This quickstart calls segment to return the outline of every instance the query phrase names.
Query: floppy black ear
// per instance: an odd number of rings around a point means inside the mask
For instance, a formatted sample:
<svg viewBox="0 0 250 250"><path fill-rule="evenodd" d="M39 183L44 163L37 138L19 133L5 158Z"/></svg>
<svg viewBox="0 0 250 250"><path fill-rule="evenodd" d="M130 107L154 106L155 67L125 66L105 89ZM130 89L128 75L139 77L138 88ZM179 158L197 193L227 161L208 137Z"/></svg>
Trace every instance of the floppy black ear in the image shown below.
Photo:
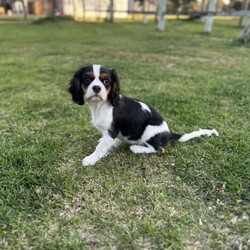
<svg viewBox="0 0 250 250"><path fill-rule="evenodd" d="M108 98L113 106L118 105L120 90L120 85L118 76L115 69L111 69L111 89L109 93Z"/></svg>
<svg viewBox="0 0 250 250"><path fill-rule="evenodd" d="M79 71L75 73L74 77L70 80L69 87L68 89L72 96L72 100L78 104L81 105L85 104L84 103L83 90L81 86L80 80Z"/></svg>

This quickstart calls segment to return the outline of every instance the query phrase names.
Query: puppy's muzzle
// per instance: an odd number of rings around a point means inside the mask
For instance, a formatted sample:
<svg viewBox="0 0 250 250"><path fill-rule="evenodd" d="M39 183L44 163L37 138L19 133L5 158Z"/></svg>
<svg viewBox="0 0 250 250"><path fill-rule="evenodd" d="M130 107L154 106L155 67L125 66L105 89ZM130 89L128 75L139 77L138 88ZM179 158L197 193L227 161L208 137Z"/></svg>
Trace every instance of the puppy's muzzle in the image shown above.
<svg viewBox="0 0 250 250"><path fill-rule="evenodd" d="M101 89L101 87L96 85L92 87L92 88L95 94L96 92L96 94L100 93Z"/></svg>

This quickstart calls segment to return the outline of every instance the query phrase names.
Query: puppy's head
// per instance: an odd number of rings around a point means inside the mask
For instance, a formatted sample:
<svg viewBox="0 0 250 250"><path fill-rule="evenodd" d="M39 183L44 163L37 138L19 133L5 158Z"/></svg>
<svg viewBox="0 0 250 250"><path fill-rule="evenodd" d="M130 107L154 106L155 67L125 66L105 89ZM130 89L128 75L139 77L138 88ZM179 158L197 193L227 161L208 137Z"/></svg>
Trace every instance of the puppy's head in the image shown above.
<svg viewBox="0 0 250 250"><path fill-rule="evenodd" d="M119 80L115 70L113 69L108 69L100 65L92 65L80 68L74 75L70 82L69 88L69 92L71 93L73 101L82 106L85 102L89 103L93 102L97 102L109 100L113 106L117 104L119 97L120 89Z"/></svg>

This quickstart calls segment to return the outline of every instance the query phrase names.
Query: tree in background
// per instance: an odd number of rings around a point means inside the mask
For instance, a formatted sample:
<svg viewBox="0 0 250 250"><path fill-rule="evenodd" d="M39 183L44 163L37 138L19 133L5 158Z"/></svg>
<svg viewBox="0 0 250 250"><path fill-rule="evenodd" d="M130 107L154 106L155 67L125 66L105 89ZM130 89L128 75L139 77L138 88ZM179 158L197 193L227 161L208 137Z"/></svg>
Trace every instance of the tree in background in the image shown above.
<svg viewBox="0 0 250 250"><path fill-rule="evenodd" d="M114 0L110 0L109 7L109 16L108 21L112 23L114 20Z"/></svg>
<svg viewBox="0 0 250 250"><path fill-rule="evenodd" d="M240 0L230 0L230 10L233 10L238 11L243 9L243 2Z"/></svg>
<svg viewBox="0 0 250 250"><path fill-rule="evenodd" d="M45 14L49 17L55 17L57 10L57 0L45 0L45 12L46 12Z"/></svg>
<svg viewBox="0 0 250 250"><path fill-rule="evenodd" d="M24 19L27 19L28 11L28 0L21 0L21 1L23 5L23 9Z"/></svg>
<svg viewBox="0 0 250 250"><path fill-rule="evenodd" d="M193 5L197 3L197 0L169 0L168 3L168 9L171 9L175 12L173 13L181 12L185 13L189 11L193 11L194 10Z"/></svg>

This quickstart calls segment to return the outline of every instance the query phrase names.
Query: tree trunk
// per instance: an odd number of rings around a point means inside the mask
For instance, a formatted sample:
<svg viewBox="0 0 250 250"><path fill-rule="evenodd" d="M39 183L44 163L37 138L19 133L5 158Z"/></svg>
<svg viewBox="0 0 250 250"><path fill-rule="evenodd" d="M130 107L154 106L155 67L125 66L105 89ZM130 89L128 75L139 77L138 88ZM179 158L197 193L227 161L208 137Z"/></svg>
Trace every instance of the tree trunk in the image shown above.
<svg viewBox="0 0 250 250"><path fill-rule="evenodd" d="M78 4L77 0L73 0L73 10L74 20L78 20L77 6L77 2Z"/></svg>
<svg viewBox="0 0 250 250"><path fill-rule="evenodd" d="M143 24L146 24L147 22L147 14L145 13L146 9L146 0L144 0L142 4L143 19Z"/></svg>
<svg viewBox="0 0 250 250"><path fill-rule="evenodd" d="M110 12L108 13L110 14L109 17L108 21L111 23L113 23L114 19L114 0L110 0L110 4L109 9Z"/></svg>
<svg viewBox="0 0 250 250"><path fill-rule="evenodd" d="M23 0L21 1L23 5L23 11L24 19L27 20L28 10L28 1L27 0Z"/></svg>
<svg viewBox="0 0 250 250"><path fill-rule="evenodd" d="M48 16L54 18L56 13L56 0L47 0L49 4L48 12Z"/></svg>

